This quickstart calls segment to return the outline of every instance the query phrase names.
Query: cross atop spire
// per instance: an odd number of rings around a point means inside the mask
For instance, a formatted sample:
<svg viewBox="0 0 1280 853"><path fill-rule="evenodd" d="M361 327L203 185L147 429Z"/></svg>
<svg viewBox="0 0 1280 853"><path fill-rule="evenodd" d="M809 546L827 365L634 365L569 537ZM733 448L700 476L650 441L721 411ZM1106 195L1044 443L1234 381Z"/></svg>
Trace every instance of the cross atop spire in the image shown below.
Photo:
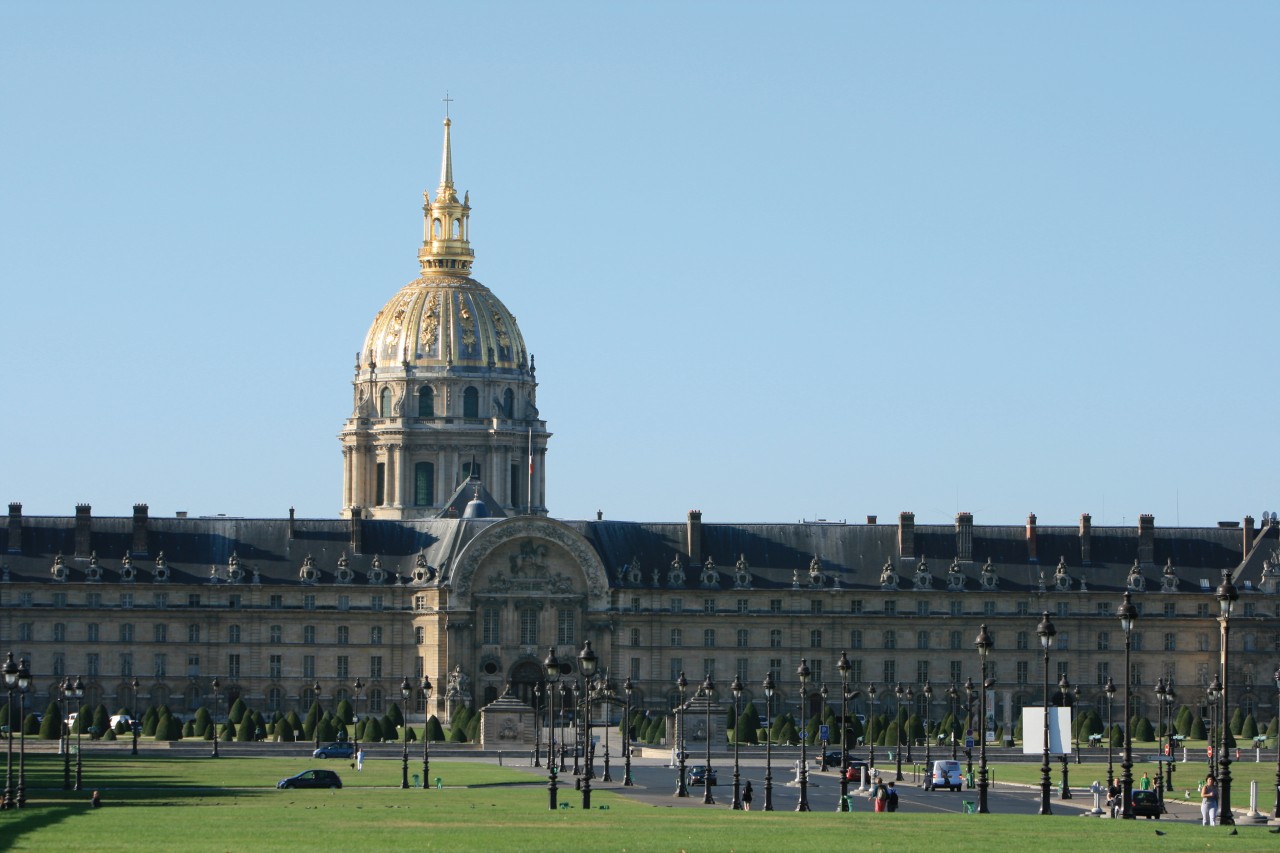
<svg viewBox="0 0 1280 853"><path fill-rule="evenodd" d="M449 113L449 104L454 100L449 95L448 90L446 90L446 96L442 100L446 106L446 119L450 118Z"/></svg>

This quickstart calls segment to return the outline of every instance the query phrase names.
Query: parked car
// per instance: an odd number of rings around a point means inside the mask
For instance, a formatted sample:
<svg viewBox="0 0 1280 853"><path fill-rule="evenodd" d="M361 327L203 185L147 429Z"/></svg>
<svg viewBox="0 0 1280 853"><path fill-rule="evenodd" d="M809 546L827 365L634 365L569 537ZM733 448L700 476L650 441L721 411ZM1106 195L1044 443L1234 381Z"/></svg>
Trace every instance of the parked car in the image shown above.
<svg viewBox="0 0 1280 853"><path fill-rule="evenodd" d="M948 759L934 761L930 776L926 779L925 790L935 790L941 788L958 791L963 789L964 780L960 761Z"/></svg>
<svg viewBox="0 0 1280 853"><path fill-rule="evenodd" d="M354 754L354 750L351 742L334 742L314 750L312 754L313 758L323 759L328 758L351 758Z"/></svg>
<svg viewBox="0 0 1280 853"><path fill-rule="evenodd" d="M125 725L126 729L130 729L132 724L132 720L129 714L118 714L109 717L109 726L114 730L118 723L122 721Z"/></svg>
<svg viewBox="0 0 1280 853"><path fill-rule="evenodd" d="M277 784L277 789L312 788L338 789L343 787L340 777L334 771L319 769L313 769L304 771L291 777L280 780Z"/></svg>
<svg viewBox="0 0 1280 853"><path fill-rule="evenodd" d="M704 782L704 776L708 779L711 786L718 785L716 771L713 767L708 774L705 765L701 766L694 766L688 771L687 782L687 786L702 786Z"/></svg>
<svg viewBox="0 0 1280 853"><path fill-rule="evenodd" d="M1132 795L1132 810L1135 817L1142 817L1159 819L1161 815L1161 809L1159 799L1155 791L1145 790L1133 790Z"/></svg>

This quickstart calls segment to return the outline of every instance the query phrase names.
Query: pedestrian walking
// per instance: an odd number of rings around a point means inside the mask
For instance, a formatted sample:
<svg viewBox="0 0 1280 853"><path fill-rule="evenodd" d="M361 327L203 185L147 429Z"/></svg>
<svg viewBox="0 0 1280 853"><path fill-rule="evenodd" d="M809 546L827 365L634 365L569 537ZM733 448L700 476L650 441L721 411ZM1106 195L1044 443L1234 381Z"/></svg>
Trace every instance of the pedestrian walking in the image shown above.
<svg viewBox="0 0 1280 853"><path fill-rule="evenodd" d="M356 758L356 768L358 772L362 771L363 767L364 759L364 751L362 747L357 753Z"/></svg>
<svg viewBox="0 0 1280 853"><path fill-rule="evenodd" d="M742 802L744 810L751 811L751 804L753 796L753 790L750 780L748 780L742 792Z"/></svg>
<svg viewBox="0 0 1280 853"><path fill-rule="evenodd" d="M886 812L888 799L888 792L886 786L881 778L877 778L875 785L875 793L873 799L873 808L876 813Z"/></svg>
<svg viewBox="0 0 1280 853"><path fill-rule="evenodd" d="M1202 826L1213 826L1217 824L1218 810L1218 790L1213 775L1209 773L1200 789L1202 822Z"/></svg>
<svg viewBox="0 0 1280 853"><path fill-rule="evenodd" d="M890 780L887 785L886 810L891 813L897 811L898 807L898 794L897 794L894 781Z"/></svg>

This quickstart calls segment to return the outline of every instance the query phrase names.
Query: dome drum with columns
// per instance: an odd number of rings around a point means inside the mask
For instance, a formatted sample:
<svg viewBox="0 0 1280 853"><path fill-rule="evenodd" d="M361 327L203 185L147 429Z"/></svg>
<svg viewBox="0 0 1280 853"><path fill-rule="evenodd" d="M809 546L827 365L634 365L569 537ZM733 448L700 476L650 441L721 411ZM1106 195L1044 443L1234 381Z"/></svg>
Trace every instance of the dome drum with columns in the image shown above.
<svg viewBox="0 0 1280 853"><path fill-rule="evenodd" d="M340 435L344 456L343 514L359 511L365 517L391 519L447 517L456 511L461 494L481 501L491 515L545 514L544 458L549 434L536 406L536 370L514 317L489 289L469 276L475 255L469 243L469 196L459 201L452 177L451 121L446 118L440 184L433 199L424 192L424 238L419 254L420 276L395 294L375 317L357 359L353 384L353 411Z"/></svg>

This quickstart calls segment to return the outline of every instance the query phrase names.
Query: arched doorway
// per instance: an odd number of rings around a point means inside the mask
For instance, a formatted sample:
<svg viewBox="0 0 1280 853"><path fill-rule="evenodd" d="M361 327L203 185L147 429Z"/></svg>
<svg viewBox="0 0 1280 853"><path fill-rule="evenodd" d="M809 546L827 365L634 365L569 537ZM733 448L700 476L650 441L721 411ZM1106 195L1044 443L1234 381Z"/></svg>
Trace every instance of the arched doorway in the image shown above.
<svg viewBox="0 0 1280 853"><path fill-rule="evenodd" d="M512 667L509 677L512 695L520 701L532 706L536 703L532 688L545 680L545 673L540 662L530 658L526 658L518 662Z"/></svg>

